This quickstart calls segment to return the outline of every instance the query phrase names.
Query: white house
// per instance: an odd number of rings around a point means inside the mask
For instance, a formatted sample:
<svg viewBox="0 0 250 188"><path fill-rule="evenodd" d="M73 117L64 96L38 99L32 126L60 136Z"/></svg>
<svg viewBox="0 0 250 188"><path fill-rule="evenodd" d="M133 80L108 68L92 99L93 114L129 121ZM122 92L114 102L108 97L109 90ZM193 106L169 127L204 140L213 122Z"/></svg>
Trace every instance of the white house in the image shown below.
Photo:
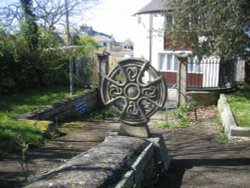
<svg viewBox="0 0 250 188"><path fill-rule="evenodd" d="M166 13L166 7L165 2L167 1L157 0L153 0L139 11L134 14L137 18L137 32L140 34L137 34L137 38L134 39L134 56L137 57L141 57L150 60L152 65L159 70L160 66L158 61L159 57L158 58L159 53L164 51L164 32L166 21L165 17Z"/></svg>
<svg viewBox="0 0 250 188"><path fill-rule="evenodd" d="M154 66L164 77L166 81L169 86L176 84L176 77L178 69L178 60L176 55L179 53L192 53L191 49L184 49L179 47L173 49L172 45L172 41L170 37L166 36L164 31L168 21L170 21L168 15L169 8L169 4L172 0L153 0L146 5L135 14L137 21L137 27L138 37L134 41L134 57L144 58L150 61L152 66ZM226 87L228 75L221 75L221 73L225 72L224 67L220 66L220 57L205 57L200 61L196 58L189 59L188 68L188 87L193 88L215 88L223 85ZM220 80L220 76L226 77Z"/></svg>

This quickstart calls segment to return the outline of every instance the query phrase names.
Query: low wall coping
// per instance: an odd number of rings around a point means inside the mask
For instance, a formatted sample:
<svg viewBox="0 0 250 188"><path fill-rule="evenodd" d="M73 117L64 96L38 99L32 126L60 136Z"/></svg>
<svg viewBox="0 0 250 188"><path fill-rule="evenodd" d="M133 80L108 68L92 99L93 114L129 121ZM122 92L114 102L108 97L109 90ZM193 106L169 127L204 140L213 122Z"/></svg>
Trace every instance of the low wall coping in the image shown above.
<svg viewBox="0 0 250 188"><path fill-rule="evenodd" d="M237 126L233 113L228 102L227 101L226 97L224 94L220 94L220 97L218 101L218 108L223 127L224 127L224 131L228 136L229 139L239 138L246 137L250 137L250 128L245 127L241 127Z"/></svg>
<svg viewBox="0 0 250 188"><path fill-rule="evenodd" d="M145 140L137 138L124 136L107 136L104 142L93 148L76 156L60 167L51 171L27 185L26 188L32 188L55 187L62 187L66 188L71 187L105 187L117 184L126 171L130 170L131 166L144 149L148 146L149 142Z"/></svg>
<svg viewBox="0 0 250 188"><path fill-rule="evenodd" d="M96 92L97 92L97 89L90 89L92 90L84 91L84 92L79 94L73 95L69 98L68 99L64 99L60 101L50 105L48 105L40 109L39 109L25 113L20 116L16 118L17 120L22 121L29 119L33 119L40 120L36 118L36 117L45 112L50 111L61 106L71 102L80 98L91 93Z"/></svg>
<svg viewBox="0 0 250 188"><path fill-rule="evenodd" d="M169 168L170 161L164 141L161 134L152 134L150 139L146 139L124 136L120 136L115 133L105 138L104 142L93 148L89 149L89 150L78 155L67 162L62 166L47 173L28 184L25 188L63 187L64 188L79 187L98 188L96 187L131 188L144 179L146 175L152 175L153 171L158 170L165 171Z"/></svg>
<svg viewBox="0 0 250 188"><path fill-rule="evenodd" d="M70 117L73 113L78 113L82 114L94 108L97 104L97 98L98 92L97 88L89 90L88 90L78 94L71 96L70 98L64 99L60 101L55 103L36 110L25 113L16 118L17 121L23 121L36 126L43 132L48 132L56 130L58 127L58 120L65 119L66 117ZM47 121L47 125L44 124L45 121Z"/></svg>

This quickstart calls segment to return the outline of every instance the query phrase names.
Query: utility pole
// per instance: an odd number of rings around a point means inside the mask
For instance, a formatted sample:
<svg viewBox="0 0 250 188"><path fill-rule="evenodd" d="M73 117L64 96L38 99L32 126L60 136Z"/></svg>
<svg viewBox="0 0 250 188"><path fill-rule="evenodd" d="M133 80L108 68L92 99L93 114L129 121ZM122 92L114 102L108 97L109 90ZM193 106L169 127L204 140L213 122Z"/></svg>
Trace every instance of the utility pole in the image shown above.
<svg viewBox="0 0 250 188"><path fill-rule="evenodd" d="M70 47L71 43L71 38L69 28L69 17L68 4L68 0L65 0L65 9L66 23L66 27L67 43L67 49L69 57L69 75L70 91L71 96L73 93L73 64L71 56L71 51Z"/></svg>
<svg viewBox="0 0 250 188"><path fill-rule="evenodd" d="M152 66L152 45L153 31L153 14L149 14L149 61Z"/></svg>

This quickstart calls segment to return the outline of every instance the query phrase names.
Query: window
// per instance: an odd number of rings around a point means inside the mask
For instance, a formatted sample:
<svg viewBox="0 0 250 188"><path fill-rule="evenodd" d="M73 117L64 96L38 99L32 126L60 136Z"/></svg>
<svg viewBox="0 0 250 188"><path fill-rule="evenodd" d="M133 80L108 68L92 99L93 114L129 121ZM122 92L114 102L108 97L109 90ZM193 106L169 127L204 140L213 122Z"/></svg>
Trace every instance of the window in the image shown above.
<svg viewBox="0 0 250 188"><path fill-rule="evenodd" d="M191 73L200 73L202 72L201 63L199 60L197 56L190 58L188 58L188 72Z"/></svg>
<svg viewBox="0 0 250 188"><path fill-rule="evenodd" d="M162 53L160 54L159 55L159 70L162 71L170 71L175 72L177 71L178 61L177 57L174 54Z"/></svg>

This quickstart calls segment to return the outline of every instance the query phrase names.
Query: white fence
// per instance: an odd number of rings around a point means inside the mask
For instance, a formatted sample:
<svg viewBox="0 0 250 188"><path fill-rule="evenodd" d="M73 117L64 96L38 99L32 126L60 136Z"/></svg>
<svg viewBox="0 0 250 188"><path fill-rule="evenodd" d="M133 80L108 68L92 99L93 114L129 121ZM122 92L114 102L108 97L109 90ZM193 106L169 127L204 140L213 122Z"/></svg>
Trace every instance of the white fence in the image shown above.
<svg viewBox="0 0 250 188"><path fill-rule="evenodd" d="M188 63L188 76L193 78L189 78L188 85L190 87L210 88L218 87L219 86L219 82L220 62L220 58L215 56L212 56L208 57L204 56L200 62L197 57L191 58L189 58ZM201 84L196 84L199 83Z"/></svg>

